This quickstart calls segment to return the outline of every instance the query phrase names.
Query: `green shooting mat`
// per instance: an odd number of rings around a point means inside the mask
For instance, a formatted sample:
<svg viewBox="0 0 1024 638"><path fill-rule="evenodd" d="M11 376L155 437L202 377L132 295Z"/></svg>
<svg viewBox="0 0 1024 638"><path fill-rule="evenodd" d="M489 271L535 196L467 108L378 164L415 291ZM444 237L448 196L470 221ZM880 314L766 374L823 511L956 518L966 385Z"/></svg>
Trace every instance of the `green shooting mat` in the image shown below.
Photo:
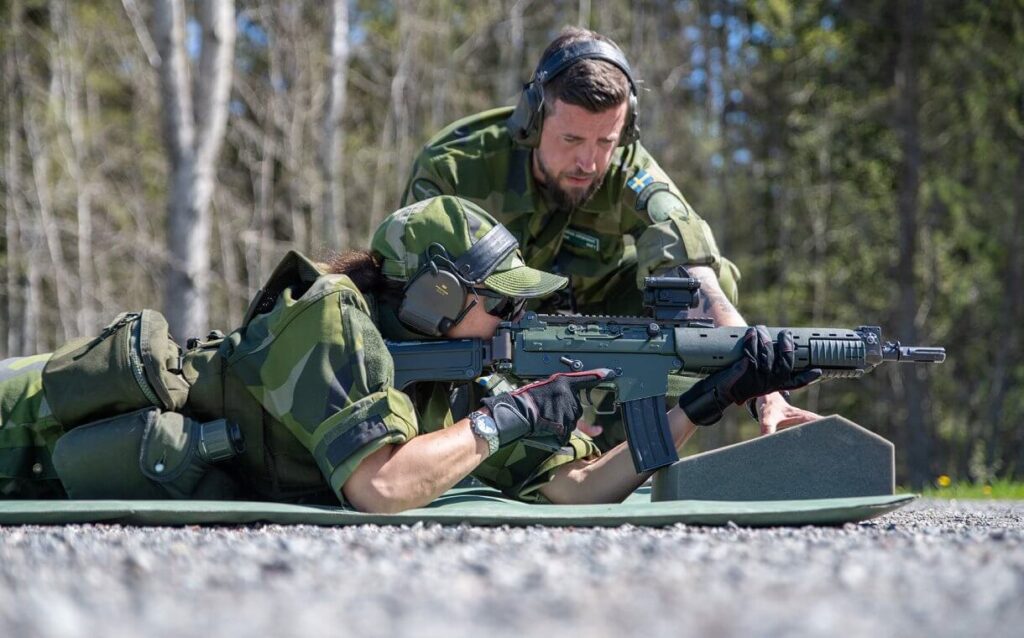
<svg viewBox="0 0 1024 638"><path fill-rule="evenodd" d="M417 523L435 523L443 525L612 527L626 524L655 527L679 524L719 526L731 523L741 526L835 525L866 520L888 513L911 502L917 496L904 494L832 499L776 501L703 501L687 500L651 502L649 488L643 488L621 503L593 505L543 505L527 504L504 498L497 492L485 489L460 489L450 491L426 507L389 515L361 513L337 507L237 501L91 500L52 500L0 501L0 525L53 525L95 523L138 525L229 525L259 523L323 525L409 525Z"/></svg>

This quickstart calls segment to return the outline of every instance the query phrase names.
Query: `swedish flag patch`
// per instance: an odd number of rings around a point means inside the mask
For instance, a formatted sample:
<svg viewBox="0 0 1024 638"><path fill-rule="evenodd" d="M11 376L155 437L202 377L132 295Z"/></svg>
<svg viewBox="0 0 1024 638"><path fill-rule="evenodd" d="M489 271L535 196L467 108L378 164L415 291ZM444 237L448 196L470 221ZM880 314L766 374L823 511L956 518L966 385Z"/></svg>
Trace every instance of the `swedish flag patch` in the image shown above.
<svg viewBox="0 0 1024 638"><path fill-rule="evenodd" d="M654 181L654 177L647 173L645 170L641 169L627 182L627 186L632 190L639 193L648 185Z"/></svg>

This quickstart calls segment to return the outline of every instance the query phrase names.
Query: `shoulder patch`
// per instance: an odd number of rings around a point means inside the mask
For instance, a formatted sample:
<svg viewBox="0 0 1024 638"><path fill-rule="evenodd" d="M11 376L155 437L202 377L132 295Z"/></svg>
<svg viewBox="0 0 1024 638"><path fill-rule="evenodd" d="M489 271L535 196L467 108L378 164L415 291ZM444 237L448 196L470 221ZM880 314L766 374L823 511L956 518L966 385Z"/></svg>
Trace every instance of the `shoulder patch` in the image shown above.
<svg viewBox="0 0 1024 638"><path fill-rule="evenodd" d="M689 219L689 210L684 201L674 194L666 183L658 182L652 182L639 193L636 204L636 209L647 213L652 222L656 224L667 220L674 214L684 220Z"/></svg>
<svg viewBox="0 0 1024 638"><path fill-rule="evenodd" d="M630 189L639 194L643 189L654 181L654 177L645 170L640 168L632 178L627 181L627 185Z"/></svg>
<svg viewBox="0 0 1024 638"><path fill-rule="evenodd" d="M413 196L417 200L422 200L441 195L442 191L435 183L425 178L420 178L414 181L411 189Z"/></svg>

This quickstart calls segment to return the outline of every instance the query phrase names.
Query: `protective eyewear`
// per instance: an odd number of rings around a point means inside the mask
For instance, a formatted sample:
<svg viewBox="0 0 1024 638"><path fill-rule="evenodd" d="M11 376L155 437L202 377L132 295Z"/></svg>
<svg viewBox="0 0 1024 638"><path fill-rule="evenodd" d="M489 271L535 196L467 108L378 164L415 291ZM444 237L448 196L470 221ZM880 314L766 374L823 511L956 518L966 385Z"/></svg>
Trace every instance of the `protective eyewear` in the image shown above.
<svg viewBox="0 0 1024 638"><path fill-rule="evenodd" d="M482 298L482 304L486 312L505 321L512 321L517 315L521 313L527 302L526 298L517 298L504 295L488 289L480 288L470 288L474 293Z"/></svg>

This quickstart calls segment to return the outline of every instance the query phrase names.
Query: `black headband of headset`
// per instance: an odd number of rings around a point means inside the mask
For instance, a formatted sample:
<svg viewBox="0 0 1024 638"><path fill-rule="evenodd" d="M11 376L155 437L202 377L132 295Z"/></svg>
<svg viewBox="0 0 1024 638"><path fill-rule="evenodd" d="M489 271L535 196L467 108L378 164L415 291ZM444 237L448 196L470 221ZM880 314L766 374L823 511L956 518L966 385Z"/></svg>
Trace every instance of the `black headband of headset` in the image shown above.
<svg viewBox="0 0 1024 638"><path fill-rule="evenodd" d="M458 258L454 263L457 276L467 282L472 283L478 283L491 274L506 257L518 248L518 241L503 225L497 224L480 239L465 253Z"/></svg>
<svg viewBox="0 0 1024 638"><path fill-rule="evenodd" d="M625 57L617 47L600 40L583 40L569 45L546 58L541 60L533 76L533 81L543 85L580 60L585 59L599 59L615 65L625 74L630 84L632 92L635 96L637 92L631 69Z"/></svg>

